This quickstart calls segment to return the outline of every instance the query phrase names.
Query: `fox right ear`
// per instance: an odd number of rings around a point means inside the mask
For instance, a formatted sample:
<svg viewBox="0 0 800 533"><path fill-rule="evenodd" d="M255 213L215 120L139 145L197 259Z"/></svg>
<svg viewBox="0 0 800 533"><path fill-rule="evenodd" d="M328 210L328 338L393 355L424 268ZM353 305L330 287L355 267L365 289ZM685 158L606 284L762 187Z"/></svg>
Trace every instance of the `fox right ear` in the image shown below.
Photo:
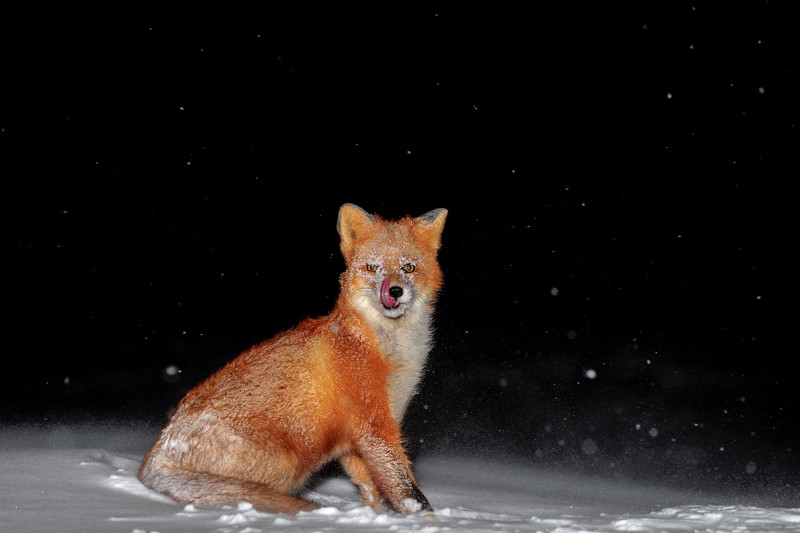
<svg viewBox="0 0 800 533"><path fill-rule="evenodd" d="M341 238L340 247L343 255L348 262L349 260L353 246L355 242L362 239L374 230L374 218L368 213L361 208L353 204L348 203L341 206L338 216L337 225L337 230Z"/></svg>

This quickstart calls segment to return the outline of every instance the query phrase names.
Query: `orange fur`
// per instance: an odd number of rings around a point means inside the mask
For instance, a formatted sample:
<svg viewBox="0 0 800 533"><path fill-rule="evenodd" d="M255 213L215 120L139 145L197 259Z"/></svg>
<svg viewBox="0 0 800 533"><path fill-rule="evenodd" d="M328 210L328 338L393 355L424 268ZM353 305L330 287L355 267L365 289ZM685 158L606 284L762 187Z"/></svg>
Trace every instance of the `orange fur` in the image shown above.
<svg viewBox="0 0 800 533"><path fill-rule="evenodd" d="M331 460L340 460L353 482L358 486L365 503L380 511L387 507L403 513L432 509L413 478L401 440L400 422L419 381L431 340L431 314L442 278L436 257L447 210L439 209L422 216L389 222L347 203L340 209L337 227L347 268L340 278L341 293L330 315L301 322L298 326L249 349L187 393L143 461L138 477L146 486L166 494L181 503L202 506L234 505L245 500L261 510L292 513L315 508L313 503L296 496L311 473ZM393 297L380 296L383 278L392 289Z"/></svg>

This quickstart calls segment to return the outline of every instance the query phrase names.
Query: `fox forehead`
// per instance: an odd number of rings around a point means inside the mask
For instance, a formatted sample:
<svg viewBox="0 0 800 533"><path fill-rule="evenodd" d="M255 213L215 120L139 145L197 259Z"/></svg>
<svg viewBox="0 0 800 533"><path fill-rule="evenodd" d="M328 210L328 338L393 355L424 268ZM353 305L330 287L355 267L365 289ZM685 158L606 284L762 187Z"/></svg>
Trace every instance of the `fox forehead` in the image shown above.
<svg viewBox="0 0 800 533"><path fill-rule="evenodd" d="M355 245L353 259L359 263L367 261L386 263L397 261L403 264L421 262L425 254L422 247L417 244L413 234L407 227L387 223L387 227L382 228L369 237Z"/></svg>

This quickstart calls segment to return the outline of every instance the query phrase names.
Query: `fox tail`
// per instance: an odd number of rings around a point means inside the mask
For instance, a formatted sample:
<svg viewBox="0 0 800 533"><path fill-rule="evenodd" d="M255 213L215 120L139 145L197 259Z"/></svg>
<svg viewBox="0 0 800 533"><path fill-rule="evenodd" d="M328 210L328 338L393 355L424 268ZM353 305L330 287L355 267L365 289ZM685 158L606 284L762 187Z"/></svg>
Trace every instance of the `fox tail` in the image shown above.
<svg viewBox="0 0 800 533"><path fill-rule="evenodd" d="M168 461L162 461L155 470L151 464L145 464L138 474L139 480L145 485L154 490L168 495L179 503L186 505L190 504L200 507L236 506L242 502L248 502L257 510L265 512L295 514L300 511L310 511L317 508L315 504L307 500L280 492L264 484L187 470Z"/></svg>

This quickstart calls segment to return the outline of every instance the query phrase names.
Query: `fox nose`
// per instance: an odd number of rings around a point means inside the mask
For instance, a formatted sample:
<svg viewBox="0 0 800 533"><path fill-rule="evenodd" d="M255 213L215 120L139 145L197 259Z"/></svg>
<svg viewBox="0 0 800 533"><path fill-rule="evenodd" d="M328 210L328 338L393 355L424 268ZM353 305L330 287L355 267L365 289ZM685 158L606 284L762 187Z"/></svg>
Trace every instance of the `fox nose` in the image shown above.
<svg viewBox="0 0 800 533"><path fill-rule="evenodd" d="M392 298L396 300L400 298L403 294L403 291L402 287L398 286L393 286L389 289L389 293Z"/></svg>

